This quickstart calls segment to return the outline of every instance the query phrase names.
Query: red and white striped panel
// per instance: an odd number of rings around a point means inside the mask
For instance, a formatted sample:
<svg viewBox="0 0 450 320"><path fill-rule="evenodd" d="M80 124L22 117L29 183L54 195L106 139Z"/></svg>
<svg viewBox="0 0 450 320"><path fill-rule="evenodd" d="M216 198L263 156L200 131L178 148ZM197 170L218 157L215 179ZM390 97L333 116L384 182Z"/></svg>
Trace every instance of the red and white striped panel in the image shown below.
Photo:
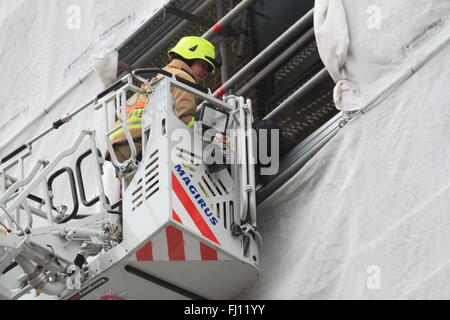
<svg viewBox="0 0 450 320"><path fill-rule="evenodd" d="M219 245L221 244L213 230L214 227L198 209L190 195L184 188L182 184L172 172L172 191L173 207L179 218L179 222L195 232L201 234L206 238Z"/></svg>
<svg viewBox="0 0 450 320"><path fill-rule="evenodd" d="M220 252L188 234L184 233L179 229L173 226L167 226L165 230L156 235L154 239L146 244L136 252L136 254L129 260L136 261L212 261L229 260L229 258L221 253Z"/></svg>
<svg viewBox="0 0 450 320"><path fill-rule="evenodd" d="M153 240L142 247L131 260L136 261L206 261L229 260L229 258L218 251L192 236L183 232L174 226L167 226L164 231L157 234ZM213 231L209 223L203 216L196 206L188 193L174 174L172 174L172 184L173 206L172 219L185 227L219 245L220 243Z"/></svg>

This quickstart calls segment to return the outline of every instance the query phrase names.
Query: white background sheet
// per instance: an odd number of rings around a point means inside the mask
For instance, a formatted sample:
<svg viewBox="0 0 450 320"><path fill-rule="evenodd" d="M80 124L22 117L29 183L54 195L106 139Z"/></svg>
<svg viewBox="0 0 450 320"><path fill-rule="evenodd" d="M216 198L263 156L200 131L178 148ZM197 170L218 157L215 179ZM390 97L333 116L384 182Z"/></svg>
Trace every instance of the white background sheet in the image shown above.
<svg viewBox="0 0 450 320"><path fill-rule="evenodd" d="M294 177L258 208L258 219L265 245L262 256L263 271L259 282L240 297L246 299L449 299L450 261L450 89L450 47L446 47L423 68L380 103L365 114L349 123ZM343 10L338 16L346 20L330 18L330 24L317 26L319 48L327 66L337 81L345 79L354 81L361 89L360 102L364 103L405 70L414 61L450 36L448 30L450 7L449 1L386 1L318 0L316 15ZM443 25L417 48L405 53L402 47L425 30L434 32L430 25L442 17ZM371 15L366 12L370 4L378 6L381 16L380 29L367 29L366 24ZM348 52L341 49L348 35ZM348 34L341 34L348 28Z"/></svg>
<svg viewBox="0 0 450 320"><path fill-rule="evenodd" d="M13 143L5 146L5 141L22 128L24 123L35 118L62 93L86 73L92 65L92 55L104 49L116 48L136 28L154 14L166 1L162 0L144 2L137 0L126 1L86 0L80 1L50 0L43 2L23 0L15 1L3 0L0 5L1 12L0 17L0 67L2 71L0 78L0 98L2 102L0 124L0 151L2 156L25 141L35 133L29 128ZM55 108L55 112L43 120L43 127L47 128L49 123L91 99L102 87L100 80L92 73L91 77L86 78L86 83L80 85Z"/></svg>
<svg viewBox="0 0 450 320"><path fill-rule="evenodd" d="M68 114L94 98L104 87L99 77L93 72L88 72L93 64L92 56L116 48L135 30L165 4L167 0L141 1L137 0L123 1L91 0L54 0L40 1L20 0L16 1L2 0L0 5L0 94L0 158L4 157L10 152L38 134L51 127L53 122ZM38 159L53 160L58 153L69 148L83 129L97 130L99 150L105 151L104 135L105 131L103 111L95 111L91 108L77 116L73 121L48 135L33 145L33 156L26 160L25 165L27 173L33 166ZM56 197L59 204L72 202L65 186L68 180L63 176L55 181L54 190L60 190ZM74 89L60 100L48 114L44 112L60 95L75 84ZM97 186L93 180L86 184L88 201L95 195ZM83 167L84 175L92 177L94 167L87 162ZM57 168L68 166L74 169L76 156L63 162ZM114 194L110 195L112 201L118 198L118 185L111 182L110 188ZM106 175L110 181L115 181L112 166L107 162ZM89 143L84 143L76 155L83 153L90 147ZM79 83L80 78L84 79L83 83ZM17 137L11 142L13 136Z"/></svg>
<svg viewBox="0 0 450 320"><path fill-rule="evenodd" d="M442 40L442 34L450 33L450 3L446 0L399 0L395 1L383 0L362 0L358 1L346 0L316 0L314 21L316 36L320 55L333 79L338 83L335 93L335 102L340 109L347 110L359 109L363 103L374 96L394 78L429 52L430 48L434 48L438 42Z"/></svg>

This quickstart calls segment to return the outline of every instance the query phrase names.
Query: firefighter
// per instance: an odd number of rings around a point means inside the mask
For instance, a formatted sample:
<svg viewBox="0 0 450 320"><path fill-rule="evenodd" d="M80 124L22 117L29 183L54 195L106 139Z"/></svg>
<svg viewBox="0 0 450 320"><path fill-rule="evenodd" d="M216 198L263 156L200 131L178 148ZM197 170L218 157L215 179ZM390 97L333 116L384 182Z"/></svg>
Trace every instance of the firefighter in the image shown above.
<svg viewBox="0 0 450 320"><path fill-rule="evenodd" d="M179 77L189 81L195 84L201 84L208 74L220 66L220 60L215 47L208 41L202 38L194 36L189 36L181 39L175 47L168 52L169 57L171 61L163 70L167 71ZM142 126L141 121L142 117L142 113L147 102L147 97L136 94L128 100L126 111L128 127L135 143L138 155L138 160L140 160L142 147L141 142ZM198 104L195 96L180 89L176 88L171 88L171 94L175 101L175 110L177 117L189 127L193 127L195 119L196 109ZM131 152L120 120L113 126L117 129L111 133L109 137L117 157L118 161L122 162L130 158ZM154 80L160 79L163 75L158 75ZM147 87L143 86L143 90L149 90Z"/></svg>

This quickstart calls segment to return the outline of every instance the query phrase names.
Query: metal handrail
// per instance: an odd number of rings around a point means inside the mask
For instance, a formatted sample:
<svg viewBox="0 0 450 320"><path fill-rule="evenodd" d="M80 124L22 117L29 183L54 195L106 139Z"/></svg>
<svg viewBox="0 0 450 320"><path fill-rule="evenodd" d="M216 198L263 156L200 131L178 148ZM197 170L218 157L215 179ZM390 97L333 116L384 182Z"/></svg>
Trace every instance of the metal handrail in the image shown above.
<svg viewBox="0 0 450 320"><path fill-rule="evenodd" d="M45 165L45 161L38 161L30 173L25 179L17 181L11 186L8 189L0 198L0 203L1 205L6 203L6 202L19 188L24 186L30 183L41 167Z"/></svg>
<svg viewBox="0 0 450 320"><path fill-rule="evenodd" d="M240 181L242 190L241 191L242 196L240 217L242 221L246 221L248 213L248 197L249 197L247 189L248 183L248 176L247 145L246 135L247 133L245 129L246 123L245 111L242 106L243 99L239 97L238 103L240 104L239 113L239 122L243 128L242 130L238 130L239 143L240 157L238 157L238 161L243 161L240 165L241 169L241 177Z"/></svg>
<svg viewBox="0 0 450 320"><path fill-rule="evenodd" d="M248 164L248 173L250 190L248 190L249 196L249 206L251 222L252 226L256 228L256 222L257 218L256 211L256 190L255 171L255 167L256 161L253 153L254 149L253 130L252 126L253 120L253 116L251 100L247 98L246 102L247 110L247 124L246 122L247 130L247 137L248 141L247 146ZM242 103L243 105L243 99L241 96Z"/></svg>
<svg viewBox="0 0 450 320"><path fill-rule="evenodd" d="M71 148L60 153L49 165L36 176L34 178L21 193L12 203L12 204L8 206L7 210L11 212L17 209L20 205L40 182L44 181L46 176L65 158L75 152L84 140L85 136L94 134L90 131L83 131L78 138ZM51 202L45 202L49 204Z"/></svg>

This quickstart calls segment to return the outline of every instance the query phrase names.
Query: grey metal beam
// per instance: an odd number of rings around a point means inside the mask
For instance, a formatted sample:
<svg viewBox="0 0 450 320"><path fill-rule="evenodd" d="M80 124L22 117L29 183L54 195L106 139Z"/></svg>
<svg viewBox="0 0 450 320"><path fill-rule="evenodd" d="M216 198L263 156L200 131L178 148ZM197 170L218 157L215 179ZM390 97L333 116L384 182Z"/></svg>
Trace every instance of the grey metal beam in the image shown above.
<svg viewBox="0 0 450 320"><path fill-rule="evenodd" d="M232 22L236 17L239 14L255 1L253 0L243 0L234 8L218 22L203 35L202 37L208 40L214 39L213 38L217 35L218 35L223 28Z"/></svg>
<svg viewBox="0 0 450 320"><path fill-rule="evenodd" d="M224 38L220 39L218 46L222 60L222 65L220 69L221 75L221 83L225 83L229 78L229 74L228 57L227 52L226 43ZM224 4L223 0L216 0L217 14L217 15L218 20L221 20L225 15L225 11Z"/></svg>
<svg viewBox="0 0 450 320"><path fill-rule="evenodd" d="M343 115L342 112L335 116L306 139L287 155L281 164L279 173L275 176L267 179L257 186L257 204L260 204L271 196L272 194L286 183L318 152L336 135L339 130L339 125Z"/></svg>
<svg viewBox="0 0 450 320"><path fill-rule="evenodd" d="M262 70L256 75L252 77L248 83L238 90L236 94L239 96L244 96L248 91L265 78L275 70L289 58L314 37L314 31L315 30L311 29L296 41L286 50L276 58Z"/></svg>
<svg viewBox="0 0 450 320"><path fill-rule="evenodd" d="M142 67L145 63L145 62L151 58L156 54L162 50L165 45L185 29L186 29L190 22L188 20L184 20L174 28L166 33L164 37L159 40L157 44L156 44L149 50L138 59L133 65L136 67ZM206 0L195 10L194 10L192 14L199 15L209 8L213 4L215 0Z"/></svg>
<svg viewBox="0 0 450 320"><path fill-rule="evenodd" d="M243 68L214 93L215 96L220 97L224 94L230 89L239 81L246 77L264 62L284 46L288 43L303 29L307 26L313 24L313 15L314 9L311 9L307 14L300 19L286 31L276 40L263 51Z"/></svg>
<svg viewBox="0 0 450 320"><path fill-rule="evenodd" d="M263 119L265 120L272 119L290 107L308 93L315 87L320 83L326 79L329 75L328 71L324 68L317 74L281 104L268 115Z"/></svg>
<svg viewBox="0 0 450 320"><path fill-rule="evenodd" d="M191 14L185 11L179 9L174 6L169 6L167 7L166 8L166 12L177 16L182 18L186 20L188 20L207 27L210 28L214 25L214 21L209 20L197 15Z"/></svg>

